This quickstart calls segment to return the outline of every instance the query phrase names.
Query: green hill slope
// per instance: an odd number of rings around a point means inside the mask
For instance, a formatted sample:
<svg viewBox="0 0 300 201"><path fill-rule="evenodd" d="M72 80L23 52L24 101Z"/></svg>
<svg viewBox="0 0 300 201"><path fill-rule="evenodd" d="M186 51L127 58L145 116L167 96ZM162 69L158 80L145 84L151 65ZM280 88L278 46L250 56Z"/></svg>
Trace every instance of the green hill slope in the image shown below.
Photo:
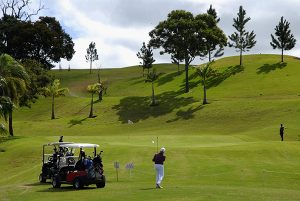
<svg viewBox="0 0 300 201"><path fill-rule="evenodd" d="M287 125L290 135L290 139L298 139L297 134L300 128L298 124L299 120L300 100L300 59L293 57L286 57L283 64L278 63L278 55L249 55L244 57L244 67L237 66L238 57L230 57L221 59L215 62L214 67L221 73L218 77L210 82L208 92L208 100L210 104L204 106L201 101L203 94L201 83L194 70L190 70L190 81L191 91L187 94L183 93L184 81L183 67L180 75L178 77L176 66L167 64L155 65L156 69L163 74L155 84L155 91L160 104L156 107L149 107L150 102L151 88L150 83L145 83L141 68L131 67L120 69L101 70L101 79L108 82L108 89L103 101L95 104L95 110L96 118L88 119L90 97L86 92L86 85L97 82L97 71L90 75L88 70L53 71L54 76L62 81L62 85L70 89L70 95L56 100L56 112L58 119L49 122L50 112L50 99L41 98L31 109L24 108L18 109L15 113L15 127L17 135L76 135L84 132L90 135L120 135L154 133L158 130L162 134L179 134L183 132L193 135L210 134L233 134L242 135L247 138L275 139L278 127L281 122ZM134 125L127 125L128 120L133 121ZM48 129L51 124L52 128L50 134Z"/></svg>

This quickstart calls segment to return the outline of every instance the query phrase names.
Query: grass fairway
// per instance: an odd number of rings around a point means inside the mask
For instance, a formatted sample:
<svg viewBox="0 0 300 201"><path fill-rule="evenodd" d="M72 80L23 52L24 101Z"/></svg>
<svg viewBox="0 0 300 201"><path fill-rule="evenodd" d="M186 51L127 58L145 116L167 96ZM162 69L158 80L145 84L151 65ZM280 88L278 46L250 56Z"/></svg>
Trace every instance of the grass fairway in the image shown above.
<svg viewBox="0 0 300 201"><path fill-rule="evenodd" d="M278 55L250 55L244 57L244 67L236 66L239 57L222 58L213 65L220 71L220 76L211 82L208 91L208 105L202 105L202 87L198 78L193 76L194 70L190 71L191 93L183 94L184 74L177 75L176 66L164 64L155 66L163 74L155 84L156 95L160 103L158 107L149 107L151 91L151 85L144 82L140 69L136 67L101 71L101 77L110 84L102 102L95 103L95 118L88 119L90 97L86 92L86 86L98 79L95 71L91 76L87 70L53 71L55 77L61 79L62 84L70 89L70 95L56 99L56 111L57 119L50 121L50 99L41 98L30 108L19 108L14 113L14 126L16 138L0 143L0 201L71 200L172 200L254 201L261 200L265 201L300 200L300 96L300 60L293 57L285 57L286 63L280 64ZM104 165L107 182L105 189L97 189L93 185L78 191L67 185L63 185L61 189L53 189L51 185L38 183L38 176L41 170L41 162L42 144L58 140L58 135L64 135L66 141L98 143L104 151ZM151 160L156 150L156 144L151 142L159 136L159 144L166 147L167 160L165 166L165 178L163 182L164 189L155 189L155 176L153 164ZM279 131L280 123L284 123L286 130L285 142L280 142ZM116 181L116 174L113 164L116 160L120 162L119 182ZM135 167L130 178L125 164L133 161ZM128 120L132 120L135 124L127 124Z"/></svg>

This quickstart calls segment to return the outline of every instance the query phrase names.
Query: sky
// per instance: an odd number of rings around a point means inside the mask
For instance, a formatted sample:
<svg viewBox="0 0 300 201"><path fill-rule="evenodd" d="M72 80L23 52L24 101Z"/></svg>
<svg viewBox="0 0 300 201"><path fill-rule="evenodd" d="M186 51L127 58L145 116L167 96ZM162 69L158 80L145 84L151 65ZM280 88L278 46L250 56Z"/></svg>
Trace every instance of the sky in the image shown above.
<svg viewBox="0 0 300 201"><path fill-rule="evenodd" d="M246 24L246 29L250 31L254 30L257 42L256 46L245 54L263 53L280 54L280 50L274 50L270 45L271 38L270 34L274 33L274 29L282 16L289 21L292 32L297 40L297 43L294 49L285 53L291 55L300 56L300 26L297 26L300 21L300 13L298 10L300 6L300 0L194 0L42 0L42 4L47 8L38 13L42 16L45 15L55 17L59 20L64 29L72 38L75 45L75 53L71 61L66 61L62 60L61 64L62 68L68 69L69 64L71 69L78 69L89 68L89 64L85 60L86 49L91 41L95 41L99 56L99 60L93 64L93 68L117 68L136 65L140 62L136 55L143 43L149 41L148 33L161 21L165 20L170 11L179 9L189 11L195 14L205 13L211 4L216 10L218 15L221 19L219 26L227 36L232 34L235 30L232 26L233 20L236 16L240 5L246 10L246 15L252 19ZM160 55L158 50L154 50L154 55L155 63L170 63L170 55ZM234 48L226 48L224 56L238 55ZM193 64L198 64L206 61L196 57ZM40 0L33 0L33 6L37 4Z"/></svg>

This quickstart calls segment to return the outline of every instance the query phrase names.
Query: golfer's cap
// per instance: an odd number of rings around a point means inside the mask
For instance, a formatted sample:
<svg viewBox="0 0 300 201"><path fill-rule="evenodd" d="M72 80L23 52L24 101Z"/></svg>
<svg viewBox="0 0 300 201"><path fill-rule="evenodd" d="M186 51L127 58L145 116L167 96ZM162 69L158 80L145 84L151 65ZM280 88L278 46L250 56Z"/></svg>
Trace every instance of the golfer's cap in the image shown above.
<svg viewBox="0 0 300 201"><path fill-rule="evenodd" d="M160 152L163 152L163 154L166 150L163 146L160 150Z"/></svg>

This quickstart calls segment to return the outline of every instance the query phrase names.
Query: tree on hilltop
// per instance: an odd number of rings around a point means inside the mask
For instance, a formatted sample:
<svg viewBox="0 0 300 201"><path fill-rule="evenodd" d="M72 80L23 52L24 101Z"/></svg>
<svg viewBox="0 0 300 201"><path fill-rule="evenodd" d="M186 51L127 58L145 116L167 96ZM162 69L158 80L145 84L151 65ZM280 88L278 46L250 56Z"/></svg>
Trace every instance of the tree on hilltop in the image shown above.
<svg viewBox="0 0 300 201"><path fill-rule="evenodd" d="M25 59L33 59L43 64L44 68L48 70L54 67L53 63L60 62L61 58L69 60L72 58L75 52L74 49L74 44L71 37L64 31L60 24L55 18L51 17L39 17L39 19L33 22L31 21L23 21L12 16L4 15L0 20L0 54L5 53L10 55L14 58L18 60Z"/></svg>
<svg viewBox="0 0 300 201"><path fill-rule="evenodd" d="M207 10L207 14L208 14L212 16L213 16L214 20L215 18L215 20L217 24L220 20L220 18L218 18L216 10L212 7L212 5L209 6L211 7Z"/></svg>
<svg viewBox="0 0 300 201"><path fill-rule="evenodd" d="M272 42L270 42L270 44L273 48L274 49L279 48L277 49L281 49L281 62L283 62L283 51L286 50L290 50L295 47L296 41L296 40L291 32L290 27L290 23L286 20L282 16L279 23L275 28L275 34L277 37L276 39L271 33Z"/></svg>
<svg viewBox="0 0 300 201"><path fill-rule="evenodd" d="M91 42L89 45L89 47L87 49L87 54L85 55L86 61L90 63L90 73L91 75L92 65L92 64L94 61L99 59L98 56L95 42Z"/></svg>
<svg viewBox="0 0 300 201"><path fill-rule="evenodd" d="M33 4L31 0L2 0L0 3L0 8L2 12L2 16L11 16L17 19L26 21L31 20L31 17L37 15L38 15L39 12L44 9L44 5L41 4L41 2L39 2L39 6L35 9L34 9L29 5Z"/></svg>
<svg viewBox="0 0 300 201"><path fill-rule="evenodd" d="M233 47L237 49L240 53L240 65L242 65L242 56L243 52L248 51L255 46L256 42L255 40L256 34L254 34L254 31L248 32L245 29L245 24L251 19L250 17L246 18L246 12L241 5L237 14L238 15L236 19L233 19L234 21L233 27L238 31L235 32L229 36L229 38L232 42L233 43L228 43L229 45L229 47Z"/></svg>
<svg viewBox="0 0 300 201"><path fill-rule="evenodd" d="M190 63L194 60L197 55L204 49L203 46L202 36L200 31L205 25L204 23L196 20L195 19L192 13L184 10L172 10L168 15L167 19L159 23L149 34L151 38L150 43L154 48L158 48L162 47L163 49L161 52L161 54L167 53L172 55L179 54L183 56L185 64L185 92L188 93L189 91L189 77L188 72Z"/></svg>
<svg viewBox="0 0 300 201"><path fill-rule="evenodd" d="M155 61L153 57L153 50L149 43L148 45L147 43L147 46L144 41L143 44L140 50L141 51L137 53L137 57L142 60L140 63L142 65L143 71L143 77L144 75L144 70L147 69L148 71L148 75L149 73L150 68L152 68L152 65Z"/></svg>
<svg viewBox="0 0 300 201"><path fill-rule="evenodd" d="M210 20L211 22L212 23L207 23L208 26L206 32L205 30L206 36L205 35L207 49L209 61L210 63L213 58L215 58L220 57L224 55L224 46L228 45L227 44L227 38L223 31L217 26L217 24L220 20L220 18L218 18L216 10L210 5L210 7L207 11L207 15L208 14L214 18L212 19L216 20L214 22ZM213 50L214 52L216 49L216 51L213 55Z"/></svg>

